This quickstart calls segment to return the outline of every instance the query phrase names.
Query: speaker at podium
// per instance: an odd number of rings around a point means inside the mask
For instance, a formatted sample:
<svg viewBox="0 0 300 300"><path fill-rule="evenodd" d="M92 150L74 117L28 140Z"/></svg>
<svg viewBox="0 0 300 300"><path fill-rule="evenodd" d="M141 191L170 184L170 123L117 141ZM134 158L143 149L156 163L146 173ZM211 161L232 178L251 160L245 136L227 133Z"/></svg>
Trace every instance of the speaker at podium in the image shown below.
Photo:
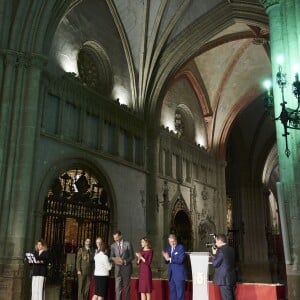
<svg viewBox="0 0 300 300"><path fill-rule="evenodd" d="M189 255L191 264L192 274L193 296L192 300L207 300L209 299L208 290L208 269L210 252L188 252L187 254Z"/></svg>

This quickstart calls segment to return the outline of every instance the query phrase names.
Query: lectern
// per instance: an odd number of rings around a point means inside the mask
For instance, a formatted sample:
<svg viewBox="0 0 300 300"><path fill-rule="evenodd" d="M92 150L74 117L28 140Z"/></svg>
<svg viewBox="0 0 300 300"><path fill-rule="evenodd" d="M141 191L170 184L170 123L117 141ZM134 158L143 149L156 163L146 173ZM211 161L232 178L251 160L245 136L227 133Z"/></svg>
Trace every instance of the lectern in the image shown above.
<svg viewBox="0 0 300 300"><path fill-rule="evenodd" d="M193 289L193 300L207 300L209 299L208 292L208 272L209 256L209 252L189 252L190 260L191 261Z"/></svg>

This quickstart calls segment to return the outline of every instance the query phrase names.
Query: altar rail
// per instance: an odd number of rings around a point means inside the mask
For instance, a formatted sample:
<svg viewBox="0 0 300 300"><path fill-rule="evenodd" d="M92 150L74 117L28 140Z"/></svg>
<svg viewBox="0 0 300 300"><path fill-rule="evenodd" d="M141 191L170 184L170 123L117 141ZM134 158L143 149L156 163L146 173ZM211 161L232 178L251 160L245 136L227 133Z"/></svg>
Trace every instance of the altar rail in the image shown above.
<svg viewBox="0 0 300 300"><path fill-rule="evenodd" d="M285 300L285 286L280 284L271 284L249 283L238 283L236 290L236 300ZM170 300L169 295L169 288L167 280L159 279L153 279L153 283L152 300ZM209 291L209 300L221 300L218 286L216 286L211 282L208 283ZM140 299L138 291L138 278L131 278L131 293L130 300L138 300ZM110 278L109 284L108 295L107 300L115 300L114 283L114 278ZM192 300L192 282L187 280L185 288L185 300ZM93 282L91 285L91 299L93 294Z"/></svg>

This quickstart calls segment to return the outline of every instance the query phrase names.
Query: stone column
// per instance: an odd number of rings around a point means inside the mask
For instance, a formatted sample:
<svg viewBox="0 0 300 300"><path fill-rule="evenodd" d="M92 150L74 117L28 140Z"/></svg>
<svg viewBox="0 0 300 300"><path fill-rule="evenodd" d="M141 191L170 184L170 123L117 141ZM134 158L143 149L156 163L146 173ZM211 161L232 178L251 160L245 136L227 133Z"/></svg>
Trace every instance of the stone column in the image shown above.
<svg viewBox="0 0 300 300"><path fill-rule="evenodd" d="M300 151L299 147L300 137L300 132L293 129L289 129L288 141L290 152L289 158L285 154L285 141L282 135L283 131L283 127L279 120L276 123L278 154L279 160L280 179L282 186L282 199L285 204L285 208L287 219L287 226L289 246L291 260L290 264L286 264L288 291L288 299L293 300L300 299L300 236L299 232L300 224L300 195L299 187L300 175L299 171L300 167ZM300 23L299 12L300 6L298 0L260 0L266 9L267 14L269 15L270 31L271 60L272 64L273 85L275 112L276 117L280 114L281 108L280 104L282 100L281 94L279 89L276 85L276 74L278 71L277 57L283 54L284 60L282 67L282 71L287 74L287 80L288 84L285 90L285 99L287 103L287 107L296 108L297 105L296 100L291 91L291 84L294 80L294 74L293 65L299 63L300 55Z"/></svg>
<svg viewBox="0 0 300 300"><path fill-rule="evenodd" d="M102 115L100 113L100 117L98 125L98 131L99 129L98 136L98 141L97 146L99 151L102 152L103 150L103 143L104 127L104 119Z"/></svg>
<svg viewBox="0 0 300 300"><path fill-rule="evenodd" d="M146 200L147 209L146 226L147 234L153 235L155 238L158 233L157 222L157 203L156 199L157 189L158 167L159 147L159 137L153 132L148 133L147 146L147 166L149 173L147 183L147 202Z"/></svg>
<svg viewBox="0 0 300 300"><path fill-rule="evenodd" d="M242 186L240 196L243 225L243 242L244 246L243 257L243 261L241 267L240 274L242 281L255 282L271 282L271 279L269 266L267 248L268 250L265 228L266 228L264 196L263 190L263 186L255 183Z"/></svg>
<svg viewBox="0 0 300 300"><path fill-rule="evenodd" d="M217 188L215 192L214 199L214 212L216 227L217 227L219 232L224 232L225 234L227 230L226 225L226 212L227 214L226 207L226 191L225 170L226 164L224 161L220 161L216 163L216 186Z"/></svg>
<svg viewBox="0 0 300 300"><path fill-rule="evenodd" d="M5 129L1 128L1 182L0 239L0 299L21 299L23 293L22 288L24 276L24 265L23 261L25 246L29 243L34 247L34 240L33 229L26 225L30 223L29 216L34 207L34 202L31 196L32 182L34 166L34 158L37 134L40 126L39 121L40 78L42 69L46 61L44 57L38 54L17 52L9 50L1 54L5 62L3 82L1 87L2 91L1 112L6 113L1 118L1 124L6 124Z"/></svg>

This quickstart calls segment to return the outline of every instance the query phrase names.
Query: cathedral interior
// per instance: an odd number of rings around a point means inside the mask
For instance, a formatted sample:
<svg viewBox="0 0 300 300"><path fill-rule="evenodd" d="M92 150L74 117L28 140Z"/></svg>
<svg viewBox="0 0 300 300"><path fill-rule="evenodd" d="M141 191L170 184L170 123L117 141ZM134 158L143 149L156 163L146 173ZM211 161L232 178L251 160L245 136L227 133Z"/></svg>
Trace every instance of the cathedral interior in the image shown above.
<svg viewBox="0 0 300 300"><path fill-rule="evenodd" d="M287 299L300 300L300 215L299 172L300 86L297 72L292 66L300 60L300 4L297 0L40 0L20 0L16 1L0 1L1 28L0 71L0 299L30 299L30 279L23 253L33 250L36 239L46 239L53 258L49 281L62 286L65 276L71 276L74 269L72 255L87 237L101 236L109 245L112 241L112 231L118 228L137 250L140 239L146 235L152 242L155 254L152 266L154 277L165 278L168 274L159 252L165 247L169 233L175 233L188 251L205 252L211 233L225 233L231 246L235 248L239 282L280 283L286 285ZM270 78L274 85L267 90L262 83ZM284 62L277 62L278 55L283 55Z"/></svg>

